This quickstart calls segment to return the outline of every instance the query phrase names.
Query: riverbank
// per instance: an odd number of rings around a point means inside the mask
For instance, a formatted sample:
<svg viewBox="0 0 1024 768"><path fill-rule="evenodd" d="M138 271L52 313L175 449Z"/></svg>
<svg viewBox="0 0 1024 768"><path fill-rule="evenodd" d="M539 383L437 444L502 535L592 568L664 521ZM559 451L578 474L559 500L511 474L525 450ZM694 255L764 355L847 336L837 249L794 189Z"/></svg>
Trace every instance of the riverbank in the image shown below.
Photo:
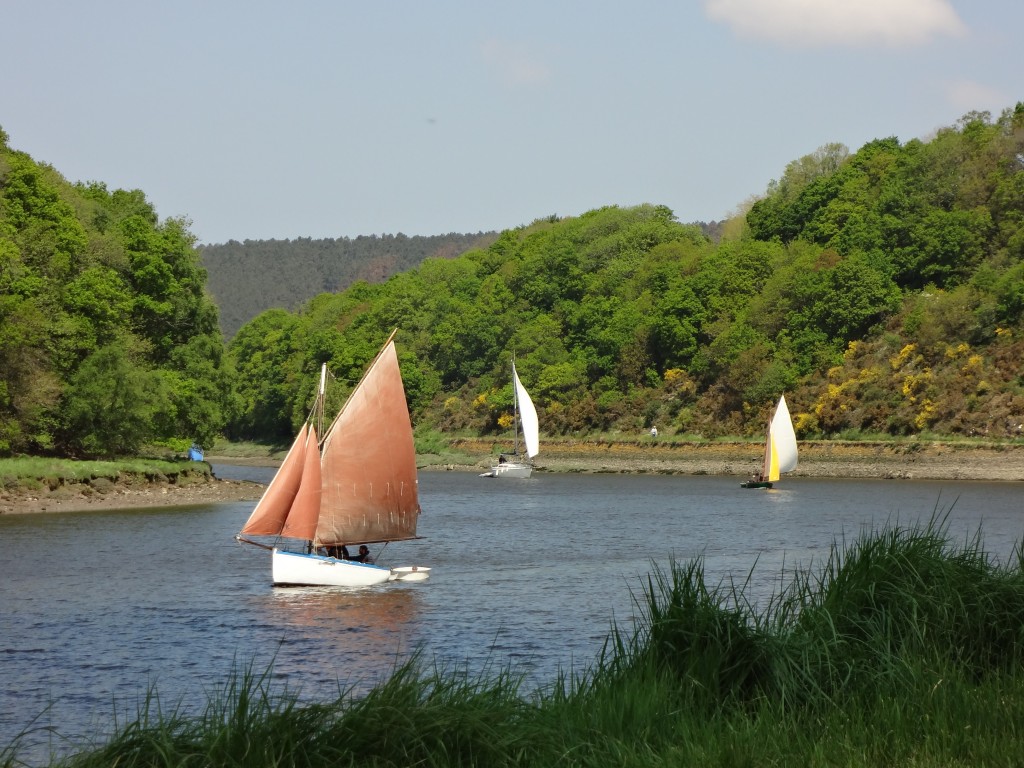
<svg viewBox="0 0 1024 768"><path fill-rule="evenodd" d="M848 478L1024 481L1024 445L947 442L890 442L804 441L799 444L799 466L787 477L843 477ZM762 447L757 443L729 442L703 443L648 439L632 441L558 441L543 445L535 464L538 471L600 473L640 473L747 477L759 470ZM449 468L483 471L502 447L492 440L464 439L452 442L452 449L479 459Z"/></svg>
<svg viewBox="0 0 1024 768"><path fill-rule="evenodd" d="M789 477L814 477L1023 482L1024 478L1024 445L966 443L801 441L799 466ZM652 439L631 441L613 440L565 440L546 443L536 462L537 472L611 473L733 476L744 479L758 469L761 447L749 442L699 443ZM258 500L266 486L259 483L198 475L176 482L122 482L112 481L66 484L51 488L7 488L0 491L0 515L46 512L74 512L161 506L181 506ZM488 468L503 445L489 439L459 439L452 442L450 455L420 457L420 470L481 472ZM274 457L209 456L210 463L275 466L280 462Z"/></svg>
<svg viewBox="0 0 1024 768"><path fill-rule="evenodd" d="M53 489L46 487L4 489L0 494L0 515L43 513L99 511L151 507L187 506L240 501L256 501L262 494L266 486L254 482L227 480L210 477L182 483L159 481L141 483L136 481L128 482L85 483L65 484Z"/></svg>

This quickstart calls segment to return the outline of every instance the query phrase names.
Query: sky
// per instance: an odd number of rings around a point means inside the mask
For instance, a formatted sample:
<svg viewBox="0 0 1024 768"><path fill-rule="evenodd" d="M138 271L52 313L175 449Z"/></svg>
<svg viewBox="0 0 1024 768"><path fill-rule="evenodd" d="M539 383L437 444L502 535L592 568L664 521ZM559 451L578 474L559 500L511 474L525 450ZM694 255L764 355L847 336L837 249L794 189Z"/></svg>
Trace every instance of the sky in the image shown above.
<svg viewBox="0 0 1024 768"><path fill-rule="evenodd" d="M852 152L876 138L926 139L972 112L989 111L994 118L1024 98L1024 2L1017 0L547 0L496 3L489 0L291 0L0 0L0 123L12 147L52 166L70 181L99 181L114 189L141 189L161 219L184 217L199 243L391 234L428 235L504 230L554 215L571 217L602 206L666 205L681 222L722 220L736 213L783 175L787 164L830 143L844 143Z"/></svg>

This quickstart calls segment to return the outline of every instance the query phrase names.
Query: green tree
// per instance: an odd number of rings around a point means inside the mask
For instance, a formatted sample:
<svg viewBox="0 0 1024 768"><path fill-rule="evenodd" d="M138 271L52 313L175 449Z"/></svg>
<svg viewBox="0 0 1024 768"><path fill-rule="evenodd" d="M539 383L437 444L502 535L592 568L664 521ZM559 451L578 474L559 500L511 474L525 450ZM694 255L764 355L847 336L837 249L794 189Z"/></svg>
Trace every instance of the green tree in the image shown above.
<svg viewBox="0 0 1024 768"><path fill-rule="evenodd" d="M301 376L311 373L303 370L303 361L296 349L296 340L299 335L300 318L284 310L278 309L262 313L239 329L229 346L229 354L237 374L238 413L227 433L237 439L262 439L285 442L294 435L291 417L295 395Z"/></svg>
<svg viewBox="0 0 1024 768"><path fill-rule="evenodd" d="M687 368L697 350L699 330L707 319L705 309L690 286L681 281L660 294L656 299L651 322L651 337L653 357L656 365L662 371L672 368Z"/></svg>
<svg viewBox="0 0 1024 768"><path fill-rule="evenodd" d="M101 348L87 358L68 382L62 405L64 420L66 446L71 454L95 458L108 458L137 453L139 448L158 434L157 425L168 417L166 413L169 394L158 372L142 368L127 356L120 346L113 345Z"/></svg>
<svg viewBox="0 0 1024 768"><path fill-rule="evenodd" d="M820 271L802 286L805 293L802 297L803 310L796 315L794 328L815 327L834 339L840 347L846 347L846 342L862 335L875 323L897 308L902 294L893 281L875 269L869 258L861 254L853 254L833 267Z"/></svg>
<svg viewBox="0 0 1024 768"><path fill-rule="evenodd" d="M184 344L175 348L171 356L170 369L162 369L161 375L172 406L168 413L169 423L162 425L161 433L188 437L206 447L212 446L216 438L224 432L227 425L240 409L240 401L234 391L235 373L218 338L207 335L197 335Z"/></svg>

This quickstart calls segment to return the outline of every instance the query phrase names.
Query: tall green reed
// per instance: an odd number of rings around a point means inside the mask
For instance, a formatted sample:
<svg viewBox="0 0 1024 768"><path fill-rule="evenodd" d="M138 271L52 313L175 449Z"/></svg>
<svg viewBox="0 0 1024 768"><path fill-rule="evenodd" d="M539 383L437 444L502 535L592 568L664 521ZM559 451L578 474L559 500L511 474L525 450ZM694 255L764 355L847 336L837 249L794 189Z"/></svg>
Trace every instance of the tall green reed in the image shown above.
<svg viewBox="0 0 1024 768"><path fill-rule="evenodd" d="M935 671L953 667L972 677L1018 669L1024 661L1024 581L1020 544L1009 564L999 564L983 549L980 531L959 547L949 542L947 517L934 517L926 523L910 527L888 526L878 532L866 531L848 547L835 541L823 567L798 569L760 612L749 599L750 573L745 582L708 586L701 557L649 576L635 634L614 630L598 663L603 675L621 678L644 669L673 677L690 704L714 708L739 704L747 706L764 697L782 707L829 706L859 690L877 693L880 685L901 686L920 673L922 664Z"/></svg>
<svg viewBox="0 0 1024 768"><path fill-rule="evenodd" d="M984 550L980 531L962 545L953 545L948 538L948 514L914 527L889 526L877 533L864 533L849 549L834 545L827 563L819 572L799 574L777 606L777 631L797 642L816 646L829 667L827 678L819 677L825 688L835 690L857 684L876 686L884 678L900 685L910 660L924 660L943 669L951 664L975 676L1018 668L1024 659L1024 583L1018 544L1016 563L999 564Z"/></svg>

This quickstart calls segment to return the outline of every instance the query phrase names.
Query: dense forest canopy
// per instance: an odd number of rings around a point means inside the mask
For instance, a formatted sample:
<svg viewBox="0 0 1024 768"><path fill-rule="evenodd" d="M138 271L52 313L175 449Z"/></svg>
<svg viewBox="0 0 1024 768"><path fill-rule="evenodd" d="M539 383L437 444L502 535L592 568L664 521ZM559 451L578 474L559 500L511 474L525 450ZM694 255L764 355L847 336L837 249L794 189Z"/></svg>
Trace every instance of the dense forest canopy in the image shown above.
<svg viewBox="0 0 1024 768"><path fill-rule="evenodd" d="M214 305L204 290L206 278L185 221L174 218L161 223L141 191L110 191L101 183L70 184L53 169L7 147L7 135L0 129L0 456L17 452L85 456L109 456L132 453L147 442L169 438L194 439L209 443L226 427L233 409L233 373L227 363Z"/></svg>
<svg viewBox="0 0 1024 768"><path fill-rule="evenodd" d="M711 242L697 226L682 225L664 206L606 207L571 219L548 218L504 233L492 244L452 260L432 259L379 285L357 284L342 293L317 297L296 313L274 312L259 316L240 330L229 348L238 367L243 416L231 427L238 436L274 435L284 440L304 413L317 363L326 359L339 377L353 381L391 327L396 326L411 403L417 422L447 431L492 432L507 428L511 401L509 361L515 353L518 371L538 403L544 432L566 434L616 430L634 433L656 423L661 431L709 436L758 432L769 404L787 391L802 437L873 433L1016 436L1024 419L1021 313L1024 291L1024 104L993 118L974 112L928 141L876 140L854 153L832 144L791 163L744 218L724 227L721 242Z"/></svg>
<svg viewBox="0 0 1024 768"><path fill-rule="evenodd" d="M975 112L928 140L878 139L853 152L834 143L792 162L746 214L716 227L683 224L665 206L606 207L564 220L553 216L490 236L457 257L450 249L424 259L420 242L411 251L419 264L382 280L378 273L305 300L298 309L268 308L240 326L225 351L200 254L184 220L160 221L140 191L109 191L102 183L68 184L55 170L9 148L0 131L0 454L27 452L109 455L135 450L143 441L196 438L209 444L214 435L286 441L306 414L320 363L327 362L337 379L353 384L394 326L411 410L418 427L463 434L507 433L511 413L510 358L534 397L545 434L636 433L656 423L661 433L712 436L759 433L770 404L785 391L802 437L932 433L1017 438L1024 426L1024 103L995 118ZM364 254L381 247L395 266L397 239L367 239ZM237 267L233 278L244 285L252 271ZM307 241L311 248L329 250L327 241Z"/></svg>
<svg viewBox="0 0 1024 768"><path fill-rule="evenodd" d="M279 308L294 311L304 302L321 293L342 291L356 281L380 282L395 274L417 266L430 257L452 258L470 249L486 247L497 238L497 233L477 233L428 236L385 235L316 239L237 241L200 247L200 255L208 276L207 286L220 310L220 327L228 339L244 324L263 311Z"/></svg>

